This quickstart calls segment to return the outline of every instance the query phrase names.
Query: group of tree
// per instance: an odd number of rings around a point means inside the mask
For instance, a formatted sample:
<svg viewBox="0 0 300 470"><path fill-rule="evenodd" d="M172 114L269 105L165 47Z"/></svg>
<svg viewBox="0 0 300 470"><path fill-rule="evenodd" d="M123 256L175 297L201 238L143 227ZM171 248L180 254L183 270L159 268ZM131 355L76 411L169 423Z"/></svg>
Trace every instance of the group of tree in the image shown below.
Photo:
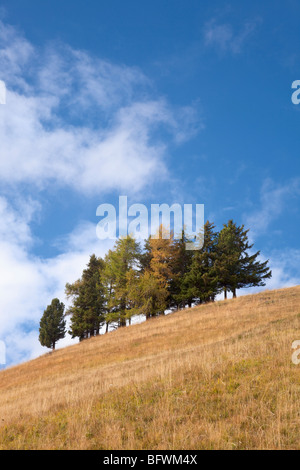
<svg viewBox="0 0 300 470"><path fill-rule="evenodd" d="M248 230L230 220L218 233L213 223L207 222L204 227L202 248L198 250L186 250L187 235L183 231L181 239L165 236L163 226L157 236L146 239L143 245L130 236L118 239L113 249L108 252L104 259L91 255L86 268L83 272L81 278L72 284L66 284L66 296L72 303L64 314L64 305L55 298L44 312L40 327L40 340L43 345L54 348L57 340L65 336L65 315L70 315L70 333L73 338L78 337L80 341L99 334L103 328L107 333L110 326L114 328L126 326L135 315L144 315L146 319L165 314L165 312L214 301L218 294L223 292L225 300L229 291L234 298L238 289L265 285L265 280L272 276L267 261L260 261L260 252L253 252L253 244L249 243Z"/></svg>

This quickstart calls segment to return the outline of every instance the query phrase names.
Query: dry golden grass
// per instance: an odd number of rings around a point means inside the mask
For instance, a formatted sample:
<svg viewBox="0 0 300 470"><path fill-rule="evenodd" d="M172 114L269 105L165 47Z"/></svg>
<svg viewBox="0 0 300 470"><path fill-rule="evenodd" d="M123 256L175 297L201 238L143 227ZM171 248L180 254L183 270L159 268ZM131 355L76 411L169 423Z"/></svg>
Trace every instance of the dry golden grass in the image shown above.
<svg viewBox="0 0 300 470"><path fill-rule="evenodd" d="M295 366L291 360L293 340L300 339L300 286L215 303L176 313L85 341L80 344L56 351L24 364L0 372L0 449L208 449L300 449L300 440L298 430L300 422L299 398L300 386L300 366Z"/></svg>

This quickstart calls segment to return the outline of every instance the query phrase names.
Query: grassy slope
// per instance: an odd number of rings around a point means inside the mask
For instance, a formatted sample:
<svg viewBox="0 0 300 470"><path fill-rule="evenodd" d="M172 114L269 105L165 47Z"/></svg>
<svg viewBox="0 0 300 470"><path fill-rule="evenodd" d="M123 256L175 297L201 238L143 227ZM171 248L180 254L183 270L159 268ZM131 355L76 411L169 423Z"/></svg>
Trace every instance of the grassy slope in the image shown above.
<svg viewBox="0 0 300 470"><path fill-rule="evenodd" d="M0 372L0 449L267 449L300 448L299 428L300 420L299 402L300 380L300 366L291 364L292 341L300 338L300 286L248 296L190 309L114 332L46 355L22 365Z"/></svg>

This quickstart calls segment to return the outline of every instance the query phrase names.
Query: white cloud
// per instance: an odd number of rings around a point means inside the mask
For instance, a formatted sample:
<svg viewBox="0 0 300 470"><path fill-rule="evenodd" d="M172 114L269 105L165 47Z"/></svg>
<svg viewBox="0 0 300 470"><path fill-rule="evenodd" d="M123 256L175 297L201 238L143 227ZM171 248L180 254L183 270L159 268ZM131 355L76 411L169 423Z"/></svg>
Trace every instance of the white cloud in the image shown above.
<svg viewBox="0 0 300 470"><path fill-rule="evenodd" d="M0 71L1 75L5 76L7 81L20 87L25 90L28 89L28 86L22 77L22 72L23 68L34 55L34 49L30 43L26 39L16 32L15 28L9 25L5 24L0 20Z"/></svg>
<svg viewBox="0 0 300 470"><path fill-rule="evenodd" d="M36 49L14 30L0 22L0 75L7 85L7 105L0 108L0 181L11 184L28 183L43 188L53 182L87 194L97 194L116 189L121 191L136 192L158 179L166 177L167 171L164 161L168 146L158 136L157 129L167 131L173 140L179 143L190 137L200 128L193 107L186 107L175 111L161 98L153 99L149 81L137 68L116 65L65 46L47 46L46 50Z"/></svg>
<svg viewBox="0 0 300 470"><path fill-rule="evenodd" d="M153 180L166 174L166 169L163 162L164 148L161 144L150 143L152 127L163 121L159 115L161 103L145 103L139 107L140 114L134 109L135 121L128 117L136 105L129 107L127 116L125 112L119 112L110 128L106 130L101 129L93 130L82 127L56 128L49 131L43 124L43 120L51 115L51 108L55 100L51 98L43 99L25 97L13 92L8 92L7 105L0 108L0 135L1 139L0 156L0 180L10 184L25 182L42 187L53 181L87 193L99 193L117 188L121 190L138 191ZM142 112L151 109L146 119Z"/></svg>

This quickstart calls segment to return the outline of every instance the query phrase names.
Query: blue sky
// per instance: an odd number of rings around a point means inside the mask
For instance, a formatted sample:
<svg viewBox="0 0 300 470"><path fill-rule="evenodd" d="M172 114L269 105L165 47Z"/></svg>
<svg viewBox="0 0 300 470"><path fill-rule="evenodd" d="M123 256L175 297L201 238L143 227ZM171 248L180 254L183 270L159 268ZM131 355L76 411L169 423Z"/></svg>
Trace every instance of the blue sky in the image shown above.
<svg viewBox="0 0 300 470"><path fill-rule="evenodd" d="M199 1L112 1L2 0L0 10L0 77L7 85L7 103L0 108L0 338L6 342L8 363L13 364L36 356L44 352L37 341L39 320L44 309L55 295L64 300L64 285L79 277L92 252L102 257L110 246L109 241L99 241L96 236L96 207L104 202L116 204L120 195L127 195L130 203L205 204L205 216L219 228L231 218L250 229L249 235L264 259L269 259L274 274L266 287L274 288L300 284L299 215L300 180L299 174L300 106L292 104L292 81L300 79L299 17L300 5L297 1L233 2ZM69 337L62 344L69 344Z"/></svg>

